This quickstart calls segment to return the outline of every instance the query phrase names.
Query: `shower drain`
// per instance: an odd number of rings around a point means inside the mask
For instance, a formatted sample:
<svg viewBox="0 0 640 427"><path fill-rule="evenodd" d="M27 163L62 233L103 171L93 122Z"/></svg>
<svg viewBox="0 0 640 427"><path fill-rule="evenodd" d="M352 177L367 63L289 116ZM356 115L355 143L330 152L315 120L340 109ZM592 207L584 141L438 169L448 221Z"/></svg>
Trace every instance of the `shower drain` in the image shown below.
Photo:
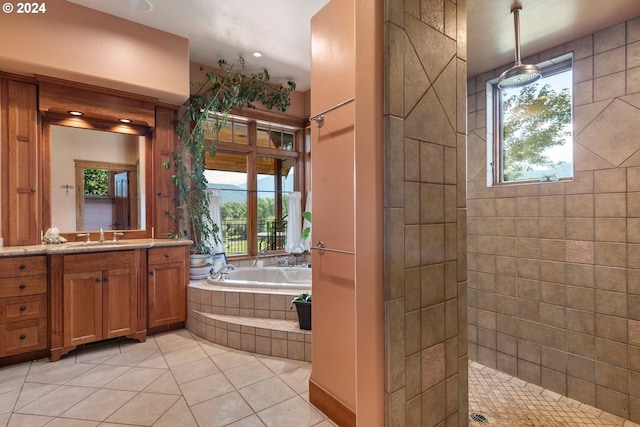
<svg viewBox="0 0 640 427"><path fill-rule="evenodd" d="M488 421L487 417L485 415L478 413L474 413L471 415L471 419L479 423L487 423Z"/></svg>

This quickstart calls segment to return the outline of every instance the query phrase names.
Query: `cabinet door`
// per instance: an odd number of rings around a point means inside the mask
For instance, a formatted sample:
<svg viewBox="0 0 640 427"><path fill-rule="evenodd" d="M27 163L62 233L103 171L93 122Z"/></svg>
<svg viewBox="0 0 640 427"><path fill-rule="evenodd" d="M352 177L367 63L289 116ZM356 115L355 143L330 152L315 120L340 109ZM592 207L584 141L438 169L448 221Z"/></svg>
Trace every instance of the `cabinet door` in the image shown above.
<svg viewBox="0 0 640 427"><path fill-rule="evenodd" d="M102 271L93 271L95 272L73 273L65 274L63 286L63 316L64 346L74 346L102 339Z"/></svg>
<svg viewBox="0 0 640 427"><path fill-rule="evenodd" d="M137 306L136 289L137 277L135 268L126 268L124 269L114 269L103 272L103 287L102 291L103 309L104 313L103 320L104 330L103 339L110 338L132 334L136 332Z"/></svg>
<svg viewBox="0 0 640 427"><path fill-rule="evenodd" d="M184 278L185 276L185 270L184 263L172 263L149 265L148 296L149 317L148 324L148 328L184 321L186 317L186 290Z"/></svg>
<svg viewBox="0 0 640 427"><path fill-rule="evenodd" d="M2 148L2 187L3 213L3 235L6 246L38 244L40 228L40 196L37 192L39 180L38 123L37 114L37 87L32 83L3 80L1 89L3 109L1 128L5 126L2 136L3 141Z"/></svg>

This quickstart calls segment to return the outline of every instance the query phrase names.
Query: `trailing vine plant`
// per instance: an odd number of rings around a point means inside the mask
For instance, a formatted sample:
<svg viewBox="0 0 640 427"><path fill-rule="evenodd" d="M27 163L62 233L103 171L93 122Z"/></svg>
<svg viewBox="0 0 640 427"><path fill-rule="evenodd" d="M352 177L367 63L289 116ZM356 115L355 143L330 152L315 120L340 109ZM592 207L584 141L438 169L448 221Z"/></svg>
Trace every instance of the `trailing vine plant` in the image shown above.
<svg viewBox="0 0 640 427"><path fill-rule="evenodd" d="M204 174L207 143L211 157L215 155L218 133L227 122L231 110L245 108L255 108L254 103L259 102L267 108L285 112L291 104L290 95L296 86L291 80L284 85L270 82L270 73L265 69L256 73L247 74L244 58L240 57L234 63L228 63L225 59L218 62L219 71L206 73L206 81L191 83L198 90L183 105L183 112L174 125L178 138L178 148L173 157L176 172L173 176L173 182L176 187L176 212L166 212L174 218L179 218L180 230L170 232L169 236L174 238L183 237L193 241L191 252L195 254L213 254L212 244L216 238L220 225L213 222L210 215L206 179ZM164 164L168 169L171 164Z"/></svg>

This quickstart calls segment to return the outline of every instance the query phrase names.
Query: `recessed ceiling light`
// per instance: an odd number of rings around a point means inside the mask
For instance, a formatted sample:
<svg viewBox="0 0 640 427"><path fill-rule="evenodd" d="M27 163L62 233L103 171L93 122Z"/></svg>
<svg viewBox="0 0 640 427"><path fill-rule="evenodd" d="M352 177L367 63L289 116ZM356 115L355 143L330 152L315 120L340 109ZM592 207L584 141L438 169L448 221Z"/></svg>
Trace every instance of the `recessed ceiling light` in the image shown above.
<svg viewBox="0 0 640 427"><path fill-rule="evenodd" d="M123 0L124 3L129 7L135 10L142 12L148 12L152 10L153 8L152 4L147 0Z"/></svg>
<svg viewBox="0 0 640 427"><path fill-rule="evenodd" d="M83 113L79 111L68 111L68 114L74 116L83 116Z"/></svg>
<svg viewBox="0 0 640 427"><path fill-rule="evenodd" d="M259 51L255 51L251 53L253 54L252 55L257 58L262 57L262 53Z"/></svg>
<svg viewBox="0 0 640 427"><path fill-rule="evenodd" d="M132 123L132 120L131 119L123 118L118 118L119 122L123 123L128 124Z"/></svg>

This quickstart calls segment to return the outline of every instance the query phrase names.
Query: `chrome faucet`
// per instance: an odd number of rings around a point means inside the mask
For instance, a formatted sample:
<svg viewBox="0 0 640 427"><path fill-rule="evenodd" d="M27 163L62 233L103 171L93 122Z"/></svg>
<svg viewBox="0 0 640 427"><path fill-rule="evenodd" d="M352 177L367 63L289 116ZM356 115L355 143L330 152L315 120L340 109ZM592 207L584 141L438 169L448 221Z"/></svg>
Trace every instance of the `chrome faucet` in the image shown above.
<svg viewBox="0 0 640 427"><path fill-rule="evenodd" d="M104 243L105 242L105 238L103 228L100 228L99 231L99 240L98 240L100 243Z"/></svg>
<svg viewBox="0 0 640 427"><path fill-rule="evenodd" d="M113 233L113 242L117 242L118 240L117 236L124 236L124 233L115 231Z"/></svg>
<svg viewBox="0 0 640 427"><path fill-rule="evenodd" d="M256 268L259 260L260 260L260 258L267 255L267 253L266 249L262 249L262 250L258 252L255 260L254 263L253 267Z"/></svg>
<svg viewBox="0 0 640 427"><path fill-rule="evenodd" d="M80 233L75 235L78 237L86 237L85 243L91 243L90 237L90 233L88 232L84 233Z"/></svg>
<svg viewBox="0 0 640 427"><path fill-rule="evenodd" d="M236 267L232 264L229 264L222 266L218 271L214 272L211 276L212 279L217 280L222 280L224 279L224 275L226 275L227 271L234 270L235 270Z"/></svg>

